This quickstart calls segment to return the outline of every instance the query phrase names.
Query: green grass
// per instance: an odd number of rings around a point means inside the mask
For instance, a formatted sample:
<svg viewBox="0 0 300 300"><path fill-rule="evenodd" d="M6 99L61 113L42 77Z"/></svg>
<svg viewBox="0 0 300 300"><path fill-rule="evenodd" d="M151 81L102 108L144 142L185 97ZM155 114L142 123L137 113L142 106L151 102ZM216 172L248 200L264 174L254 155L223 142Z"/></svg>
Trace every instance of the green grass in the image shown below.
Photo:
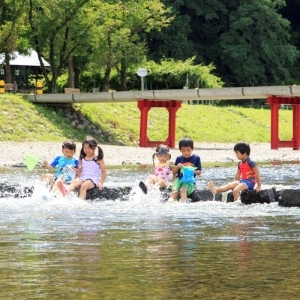
<svg viewBox="0 0 300 300"><path fill-rule="evenodd" d="M0 105L1 109L0 114L0 141L56 141L60 142L65 139L70 138L80 142L88 132L84 131L76 130L70 124L69 120L66 120L62 114L53 114L51 107L47 107L32 103L19 95L5 94L0 96Z"/></svg>
<svg viewBox="0 0 300 300"><path fill-rule="evenodd" d="M176 141L187 135L197 142L235 142L243 140L249 142L270 142L270 109L263 109L243 108L234 106L224 107L219 107L207 105L193 105L183 104L177 112L176 127ZM72 138L77 141L81 141L88 132L73 129L69 121L60 113L55 115L50 107L32 103L19 95L5 94L0 96L1 111L0 116L0 140L4 141L60 141L67 138ZM77 109L81 110L88 120L113 135L116 141L122 141L127 145L138 145L140 122L140 112L135 102L115 103L76 104ZM148 115L148 136L150 140L164 141L168 132L168 111L163 108L152 108ZM292 110L280 110L279 117L279 134L281 140L290 140L292 136Z"/></svg>

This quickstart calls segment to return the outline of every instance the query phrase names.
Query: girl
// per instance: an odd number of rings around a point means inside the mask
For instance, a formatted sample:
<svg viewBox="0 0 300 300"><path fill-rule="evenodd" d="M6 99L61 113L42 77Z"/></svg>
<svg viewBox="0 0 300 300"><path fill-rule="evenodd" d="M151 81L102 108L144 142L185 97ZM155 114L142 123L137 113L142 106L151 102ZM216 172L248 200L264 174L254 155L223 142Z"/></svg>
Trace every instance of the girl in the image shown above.
<svg viewBox="0 0 300 300"><path fill-rule="evenodd" d="M156 148L156 152L152 155L154 169L153 170L154 174L149 176L145 183L141 181L139 184L139 186L146 195L148 187L152 185L159 186L159 188L163 188L167 187L168 178L170 173L171 173L171 165L174 165L173 164L170 160L171 156L169 152L169 148L165 145L161 145ZM156 157L158 161L154 162Z"/></svg>
<svg viewBox="0 0 300 300"><path fill-rule="evenodd" d="M57 186L61 193L65 196L68 192L72 191L80 186L79 198L86 199L87 190L97 187L102 191L104 187L103 185L106 178L106 167L104 161L104 154L101 148L97 144L96 140L88 135L84 140L82 144L82 148L80 152L79 161L79 165L77 173L80 176L73 180L66 188L62 182L58 182ZM96 149L97 151L98 154L96 154Z"/></svg>

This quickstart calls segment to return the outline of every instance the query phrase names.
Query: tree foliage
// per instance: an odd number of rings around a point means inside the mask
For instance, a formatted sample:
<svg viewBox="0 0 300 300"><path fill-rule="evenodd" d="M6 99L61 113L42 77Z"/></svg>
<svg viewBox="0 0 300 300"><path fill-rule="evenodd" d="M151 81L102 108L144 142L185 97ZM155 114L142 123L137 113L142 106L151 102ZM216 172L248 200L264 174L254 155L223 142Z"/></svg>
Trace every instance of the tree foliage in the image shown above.
<svg viewBox="0 0 300 300"><path fill-rule="evenodd" d="M182 88L188 78L190 87L209 87L223 84L227 86L241 86L295 84L300 83L299 56L300 0L170 0L58 0L54 1L42 0L1 0L0 5L0 53L5 53L6 69L9 65L10 52L17 50L23 52L30 48L37 51L48 92L56 92L58 84L73 86L89 91L94 87L99 87L105 91L111 88L122 90L139 88L139 77L135 74L138 67L149 66L150 72L147 81L157 88ZM50 72L42 63L42 56L51 64ZM9 81L9 70L7 70L7 80Z"/></svg>
<svg viewBox="0 0 300 300"><path fill-rule="evenodd" d="M212 74L212 71L215 69L213 65L203 66L205 65L195 65L194 62L195 57L182 61L175 60L173 59L163 60L159 63L155 63L154 61L149 61L146 65L149 72L148 78L147 80L152 82L155 89L170 89L168 88L182 89L184 86L188 88L206 88L221 87L223 83L220 78Z"/></svg>
<svg viewBox="0 0 300 300"><path fill-rule="evenodd" d="M240 85L246 85L250 86L259 85L273 85L280 82L287 82L291 81L289 68L293 65L299 53L296 48L288 43L289 37L289 22L276 12L285 1L278 1L274 2L270 1L254 0L252 1L242 1L237 10L232 12L230 16L230 25L229 30L221 35L222 57L227 67L231 72L231 81L234 81Z"/></svg>

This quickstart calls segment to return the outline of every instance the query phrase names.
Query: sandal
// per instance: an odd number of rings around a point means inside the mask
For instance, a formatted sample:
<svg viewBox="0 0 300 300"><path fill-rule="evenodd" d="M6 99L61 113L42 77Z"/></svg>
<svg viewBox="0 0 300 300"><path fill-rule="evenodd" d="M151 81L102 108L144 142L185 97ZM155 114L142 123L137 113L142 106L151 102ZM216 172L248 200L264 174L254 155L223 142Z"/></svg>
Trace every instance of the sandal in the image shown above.
<svg viewBox="0 0 300 300"><path fill-rule="evenodd" d="M147 194L147 187L144 182L140 181L139 183L139 187L140 187L144 194Z"/></svg>

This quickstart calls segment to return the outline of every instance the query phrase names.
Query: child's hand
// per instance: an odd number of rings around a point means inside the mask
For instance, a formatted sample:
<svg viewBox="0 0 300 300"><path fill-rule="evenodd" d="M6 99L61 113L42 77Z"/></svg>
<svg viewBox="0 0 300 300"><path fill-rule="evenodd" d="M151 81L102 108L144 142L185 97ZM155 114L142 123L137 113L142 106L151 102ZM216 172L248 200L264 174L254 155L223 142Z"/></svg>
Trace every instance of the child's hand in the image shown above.
<svg viewBox="0 0 300 300"><path fill-rule="evenodd" d="M180 164L177 165L177 166L180 170L184 165L180 163Z"/></svg>
<svg viewBox="0 0 300 300"><path fill-rule="evenodd" d="M255 189L257 191L255 192L260 192L261 190L261 185L257 185Z"/></svg>
<svg viewBox="0 0 300 300"><path fill-rule="evenodd" d="M43 161L43 165L46 169L51 170L54 168L47 162L49 161Z"/></svg>
<svg viewBox="0 0 300 300"><path fill-rule="evenodd" d="M80 175L82 171L82 167L80 166L79 165L78 169L74 169L77 175Z"/></svg>
<svg viewBox="0 0 300 300"><path fill-rule="evenodd" d="M99 190L103 191L102 190L104 189L104 185L100 182L99 183Z"/></svg>

